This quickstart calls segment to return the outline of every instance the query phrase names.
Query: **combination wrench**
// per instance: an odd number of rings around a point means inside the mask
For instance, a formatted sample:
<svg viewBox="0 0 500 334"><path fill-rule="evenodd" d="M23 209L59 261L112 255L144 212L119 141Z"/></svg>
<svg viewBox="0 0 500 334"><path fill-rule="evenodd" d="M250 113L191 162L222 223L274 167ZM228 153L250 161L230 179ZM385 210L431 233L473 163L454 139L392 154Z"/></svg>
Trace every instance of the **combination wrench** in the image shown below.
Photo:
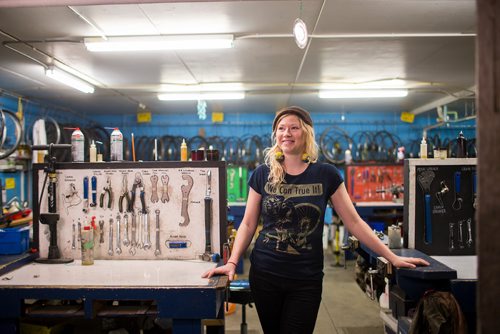
<svg viewBox="0 0 500 334"><path fill-rule="evenodd" d="M130 241L128 237L129 235L129 231L128 216L126 213L123 217L125 229L125 236L123 241L123 245L126 247L128 247L130 245Z"/></svg>
<svg viewBox="0 0 500 334"><path fill-rule="evenodd" d="M117 255L120 255L122 253L121 246L121 226L120 228L121 219L120 215L117 215L116 220L116 247L115 251Z"/></svg>
<svg viewBox="0 0 500 334"><path fill-rule="evenodd" d="M158 209L155 210L156 218L156 246L155 253L154 251L155 256L159 256L161 254L160 245L160 210Z"/></svg>
<svg viewBox="0 0 500 334"><path fill-rule="evenodd" d="M108 254L109 256L113 256L113 220L114 219L110 218L109 223L109 241Z"/></svg>
<svg viewBox="0 0 500 334"><path fill-rule="evenodd" d="M148 212L146 211L147 212L143 213L143 222L144 226L143 237L144 238L143 247L146 251L147 250L151 249L152 245L150 235L149 216Z"/></svg>

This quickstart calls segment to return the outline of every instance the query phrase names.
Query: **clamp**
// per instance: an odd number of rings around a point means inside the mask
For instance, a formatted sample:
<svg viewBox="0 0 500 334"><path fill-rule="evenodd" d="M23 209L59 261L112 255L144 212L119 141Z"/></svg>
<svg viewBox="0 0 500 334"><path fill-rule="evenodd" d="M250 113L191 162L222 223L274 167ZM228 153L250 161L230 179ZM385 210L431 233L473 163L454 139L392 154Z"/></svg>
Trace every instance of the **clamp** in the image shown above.
<svg viewBox="0 0 500 334"><path fill-rule="evenodd" d="M106 184L103 188L103 191L100 196L100 207L103 208L104 206L104 200L106 193L108 196L108 198L107 207L109 209L113 208L112 207L113 194L111 184L111 178L109 175L106 182Z"/></svg>

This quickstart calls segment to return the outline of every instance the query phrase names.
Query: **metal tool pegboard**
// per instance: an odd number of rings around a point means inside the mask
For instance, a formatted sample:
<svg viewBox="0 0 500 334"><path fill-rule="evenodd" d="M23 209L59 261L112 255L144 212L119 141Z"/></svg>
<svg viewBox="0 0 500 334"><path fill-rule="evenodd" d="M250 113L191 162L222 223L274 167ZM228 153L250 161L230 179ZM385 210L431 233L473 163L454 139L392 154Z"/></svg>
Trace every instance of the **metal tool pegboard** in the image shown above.
<svg viewBox="0 0 500 334"><path fill-rule="evenodd" d="M409 159L405 160L404 244L405 247L419 250L429 255L476 255L476 234L475 209L477 205L477 193L476 189L477 175L476 169L477 159L473 158L465 159L447 159Z"/></svg>
<svg viewBox="0 0 500 334"><path fill-rule="evenodd" d="M204 161L202 162L158 162L66 163L56 163L57 178L56 191L57 212L60 218L57 224L57 242L61 257L81 259L81 229L92 222L93 216L96 229L94 235L94 259L199 259L203 257L207 260L207 248L210 255L222 254L223 244L226 239L227 211L226 188L226 162ZM45 177L44 164L34 164L33 194L38 199L34 206L34 247L38 249L42 258L48 256L49 234L47 225L39 224L39 216L48 210L47 188L39 200ZM134 194L135 189L135 199L131 205L127 205L127 193L132 201ZM211 256L209 260L216 260L217 256ZM205 229L208 219L210 228ZM120 212L120 201L123 205Z"/></svg>

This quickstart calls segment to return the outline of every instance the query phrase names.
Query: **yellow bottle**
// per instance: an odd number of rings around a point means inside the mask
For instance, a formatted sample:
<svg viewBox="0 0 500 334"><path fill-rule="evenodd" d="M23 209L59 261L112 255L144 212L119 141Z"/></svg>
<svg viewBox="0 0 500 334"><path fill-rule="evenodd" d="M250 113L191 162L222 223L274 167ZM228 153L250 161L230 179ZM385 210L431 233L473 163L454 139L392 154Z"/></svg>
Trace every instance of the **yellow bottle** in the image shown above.
<svg viewBox="0 0 500 334"><path fill-rule="evenodd" d="M181 145L181 151L180 153L181 157L181 161L187 161L188 159L188 154L187 145L185 141L185 139L183 139L183 141Z"/></svg>

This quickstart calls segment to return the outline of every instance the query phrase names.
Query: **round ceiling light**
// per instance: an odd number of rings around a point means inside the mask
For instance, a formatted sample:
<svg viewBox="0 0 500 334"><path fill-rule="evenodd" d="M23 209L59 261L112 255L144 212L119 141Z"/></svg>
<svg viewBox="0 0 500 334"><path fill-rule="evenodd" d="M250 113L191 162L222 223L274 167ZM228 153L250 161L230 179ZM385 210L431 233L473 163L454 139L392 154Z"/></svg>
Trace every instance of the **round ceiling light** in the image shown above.
<svg viewBox="0 0 500 334"><path fill-rule="evenodd" d="M297 18L294 23L293 28L293 34L297 45L300 49L304 49L306 47L308 38L307 26L306 25L300 18Z"/></svg>

